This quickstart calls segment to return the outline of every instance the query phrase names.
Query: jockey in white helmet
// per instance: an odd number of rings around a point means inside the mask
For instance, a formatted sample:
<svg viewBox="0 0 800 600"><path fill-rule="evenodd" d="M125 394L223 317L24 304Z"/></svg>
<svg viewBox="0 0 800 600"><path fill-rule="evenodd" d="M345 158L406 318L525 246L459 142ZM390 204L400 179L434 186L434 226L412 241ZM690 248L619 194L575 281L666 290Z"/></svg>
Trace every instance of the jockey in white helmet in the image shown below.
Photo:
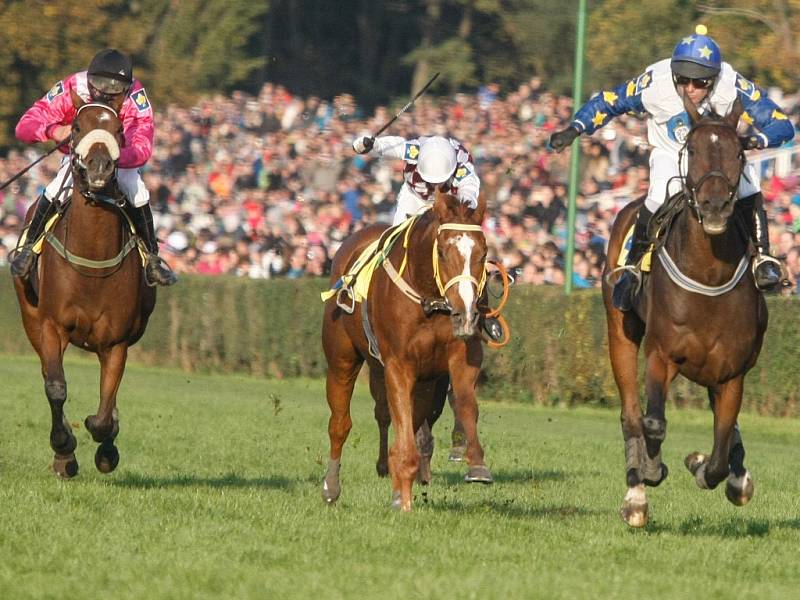
<svg viewBox="0 0 800 600"><path fill-rule="evenodd" d="M432 203L437 188L454 195L463 203L476 209L480 185L471 156L461 143L453 138L437 136L407 139L397 136L383 136L378 138L360 137L353 142L353 149L361 155L373 151L382 157L405 160L404 176L405 182L398 195L396 211L393 220L393 225L399 224L410 216L417 214Z"/></svg>

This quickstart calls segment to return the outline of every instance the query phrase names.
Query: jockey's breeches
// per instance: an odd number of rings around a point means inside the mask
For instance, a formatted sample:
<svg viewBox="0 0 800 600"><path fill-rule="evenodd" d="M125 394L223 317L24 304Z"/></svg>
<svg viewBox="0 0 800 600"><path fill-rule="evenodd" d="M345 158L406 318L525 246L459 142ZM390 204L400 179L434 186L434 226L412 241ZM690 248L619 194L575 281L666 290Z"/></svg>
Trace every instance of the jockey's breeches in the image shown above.
<svg viewBox="0 0 800 600"><path fill-rule="evenodd" d="M681 172L678 162L678 154L654 147L650 155L650 180L648 194L644 205L654 214L667 198L682 190L682 184L679 177ZM745 166L739 182L738 198L742 198L760 192L760 178L754 165L748 162ZM684 157L683 173L686 173L686 158Z"/></svg>
<svg viewBox="0 0 800 600"><path fill-rule="evenodd" d="M137 168L118 168L116 177L119 187L128 201L138 208L149 203L149 193ZM72 188L72 176L70 158L66 155L62 160L57 176L45 187L45 196L51 202L62 189Z"/></svg>
<svg viewBox="0 0 800 600"><path fill-rule="evenodd" d="M415 215L427 207L431 206L431 202L426 202L410 190L408 186L404 184L399 193L397 199L397 204L393 220L392 225L396 225L404 221L411 216Z"/></svg>

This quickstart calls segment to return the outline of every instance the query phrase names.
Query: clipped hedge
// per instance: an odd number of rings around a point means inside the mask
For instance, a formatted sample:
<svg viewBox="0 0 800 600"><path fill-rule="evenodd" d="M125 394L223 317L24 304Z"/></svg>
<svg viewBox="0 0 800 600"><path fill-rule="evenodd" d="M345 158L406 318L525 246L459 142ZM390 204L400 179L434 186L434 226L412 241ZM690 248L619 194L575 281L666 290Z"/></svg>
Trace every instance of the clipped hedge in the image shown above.
<svg viewBox="0 0 800 600"><path fill-rule="evenodd" d="M327 286L322 280L282 280L258 281L236 278L183 277L176 287L159 290L159 301L144 338L130 351L131 359L140 363L175 367L188 371L241 372L268 377L322 377L326 369L320 342L322 306L318 293ZM500 351L487 350L481 397L549 404L584 404L618 405L619 401L609 364L602 300L596 291L578 292L567 298L559 289L525 286L514 288L504 313L512 327L512 341ZM758 364L746 379L744 409L769 414L800 415L800 302L795 298L769 298L770 326ZM5 272L5 285L0 286L0 353L32 353L22 328L11 279ZM673 405L704 405L707 397L703 389L679 377L671 388Z"/></svg>

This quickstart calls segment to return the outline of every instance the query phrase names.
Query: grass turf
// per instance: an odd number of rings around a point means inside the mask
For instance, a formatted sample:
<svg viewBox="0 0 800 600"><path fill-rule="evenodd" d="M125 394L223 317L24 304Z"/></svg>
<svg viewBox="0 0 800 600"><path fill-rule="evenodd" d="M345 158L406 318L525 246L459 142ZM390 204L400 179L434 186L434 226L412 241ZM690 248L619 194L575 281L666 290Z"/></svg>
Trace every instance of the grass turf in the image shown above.
<svg viewBox="0 0 800 600"><path fill-rule="evenodd" d="M690 450L711 451L711 414L698 411L671 411L663 455L672 473L661 487L648 490L652 520L645 530L629 530L617 515L625 491L623 447L617 412L598 409L561 410L516 404L483 403L480 425L488 462L496 481L491 487L463 483L464 465L446 462L450 409L435 428L434 480L424 499L418 486L414 513L398 514L390 511L390 483L376 477L377 433L366 388L358 387L353 406L354 426L343 455L341 500L333 509L322 504L320 492L327 456L327 407L321 381L279 381L231 376L204 376L130 366L120 392L120 466L113 475L100 475L92 464L95 446L81 422L97 408L98 368L85 358L69 360L67 416L75 428L81 472L73 481L61 482L50 472L49 414L37 363L32 358L0 356L0 409L0 598L371 598L375 597L474 598L723 597L790 597L796 589L800 520L798 479L800 422L743 415L740 421L757 492L750 505L738 509L726 501L723 486L712 492L699 490L681 462Z"/></svg>

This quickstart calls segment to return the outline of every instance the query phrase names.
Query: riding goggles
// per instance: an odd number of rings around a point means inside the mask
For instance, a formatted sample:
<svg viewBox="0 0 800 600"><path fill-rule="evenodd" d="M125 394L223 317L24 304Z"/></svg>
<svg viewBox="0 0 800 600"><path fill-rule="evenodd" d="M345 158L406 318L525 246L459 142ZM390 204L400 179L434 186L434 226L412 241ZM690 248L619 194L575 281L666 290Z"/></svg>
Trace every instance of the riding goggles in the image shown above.
<svg viewBox="0 0 800 600"><path fill-rule="evenodd" d="M691 78L679 75L673 75L673 80L676 85L687 86L691 83L695 89L707 89L713 87L716 79L715 77L698 78Z"/></svg>
<svg viewBox="0 0 800 600"><path fill-rule="evenodd" d="M128 88L130 84L127 82L114 78L102 75L89 75L88 80L89 84L101 93L112 95L124 93Z"/></svg>

